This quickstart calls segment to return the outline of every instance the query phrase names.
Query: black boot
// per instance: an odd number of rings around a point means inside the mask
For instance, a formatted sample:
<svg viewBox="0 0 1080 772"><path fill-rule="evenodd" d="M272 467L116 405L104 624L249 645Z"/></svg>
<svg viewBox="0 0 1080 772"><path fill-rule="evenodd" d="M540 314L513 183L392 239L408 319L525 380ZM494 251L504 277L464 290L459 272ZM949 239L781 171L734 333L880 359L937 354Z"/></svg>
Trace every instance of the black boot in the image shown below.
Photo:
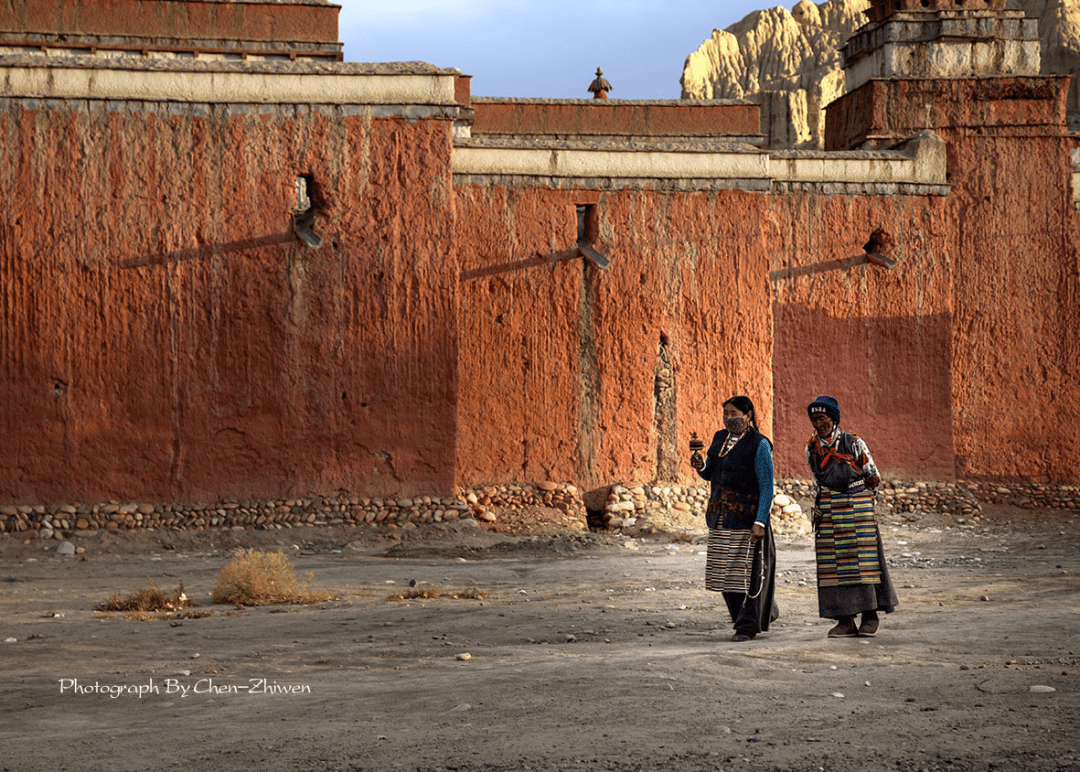
<svg viewBox="0 0 1080 772"><path fill-rule="evenodd" d="M866 611L862 613L862 620L858 630L859 637L873 637L877 634L879 623L877 611Z"/></svg>
<svg viewBox="0 0 1080 772"><path fill-rule="evenodd" d="M858 634L858 629L855 624L854 617L843 617L838 620L838 624L828 631L827 637L831 638L850 637L856 637Z"/></svg>

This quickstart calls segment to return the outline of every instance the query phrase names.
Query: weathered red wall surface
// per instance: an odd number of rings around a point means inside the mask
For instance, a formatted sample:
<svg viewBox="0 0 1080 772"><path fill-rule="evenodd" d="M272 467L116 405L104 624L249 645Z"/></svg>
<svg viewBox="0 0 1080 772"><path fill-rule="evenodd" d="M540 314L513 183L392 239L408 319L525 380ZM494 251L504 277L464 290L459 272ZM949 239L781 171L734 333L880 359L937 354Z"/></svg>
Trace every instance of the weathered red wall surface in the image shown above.
<svg viewBox="0 0 1080 772"><path fill-rule="evenodd" d="M57 3L38 0L5 0L0 6L0 31L21 31L44 34L94 35L207 40L296 41L338 43L338 5L323 6L232 2L174 2L158 0L61 0Z"/></svg>
<svg viewBox="0 0 1080 772"><path fill-rule="evenodd" d="M909 479L1001 478L1070 481L1080 476L1078 461L1068 453L1080 403L1076 375L1078 270L1075 250L1068 243L1076 219L1069 200L1069 149L1062 138L991 140L955 135L948 138L952 188L949 196L619 192L597 193L458 186L458 242L463 246L460 331L462 339L459 468L463 483L550 478L595 487L623 480L692 479L683 461L690 430L707 437L720 426L720 403L734 393L748 393L758 405L774 444L778 475L806 477L803 445L810 433L805 406L821 393L840 400L844 426L864 437L885 473ZM612 268L600 272L574 255L575 202L599 201L601 251L612 256ZM862 248L876 228L885 228L896 242L897 266L890 271L868 264ZM665 338L675 381L673 414L657 410L656 387L661 335Z"/></svg>
<svg viewBox="0 0 1080 772"><path fill-rule="evenodd" d="M864 437L879 468L891 474L916 479L952 479L954 475L951 412L952 303L953 275L948 238L952 203L946 197L828 196L808 193L776 198L772 213L775 340L776 466L782 476L809 477L802 449L812 432L805 407L821 393L836 397L841 407L841 426ZM883 227L895 238L900 262L892 271L868 264L862 247L877 227Z"/></svg>
<svg viewBox="0 0 1080 772"><path fill-rule="evenodd" d="M947 143L950 190L946 218L922 230L944 246L934 255L935 263L949 266L951 302L950 345L952 439L956 477L1066 483L1080 478L1080 458L1072 449L1080 426L1080 358L1076 355L1080 326L1080 252L1077 248L1077 214L1071 200L1071 153L1077 142L1065 135L1066 78L1042 77L937 81L874 81L829 107L830 146L841 147L869 136L903 136L926 125L927 118ZM920 256L923 267L900 264L898 273L931 270ZM925 436L936 438L944 429L937 419ZM912 227L899 243L919 237ZM854 333L861 315L849 329Z"/></svg>
<svg viewBox="0 0 1080 772"><path fill-rule="evenodd" d="M722 426L722 400L739 393L750 395L760 410L763 431L774 438L778 474L808 476L801 449L810 432L804 406L824 392L841 400L845 425L862 434L887 470L921 479L950 479L954 476L951 419L951 265L946 247L950 201L944 197L832 196L817 194L579 192L458 186L458 240L470 249L462 258L459 472L464 483L550 478L595 487L626 480L695 479L685 462L690 431L708 438ZM575 203L595 200L600 213L599 249L613 259L610 270L600 272L575 255ZM901 267L891 272L868 265L861 247L875 228L886 225L902 246ZM657 407L655 383L661 336L665 337L675 380L672 428ZM585 371L596 361L595 377Z"/></svg>
<svg viewBox="0 0 1080 772"><path fill-rule="evenodd" d="M0 227L0 501L19 502L125 499L194 501L227 495L269 497L345 491L387 493L448 490L454 482L454 410L457 394L449 123L349 117L332 108L285 107L246 112L196 106L178 113L130 103L115 113L92 101L72 107L10 100L0 113L0 187L6 194ZM326 242L319 251L302 248L290 232L296 174L313 174L321 213L314 228Z"/></svg>
<svg viewBox="0 0 1080 772"><path fill-rule="evenodd" d="M922 130L951 131L965 130L976 135L1003 135L1021 138L1064 134L1066 130L1066 112L1069 77L1065 76L1040 76L1036 77L1002 77L975 79L909 80L872 80L829 105L827 109L825 147L830 150L843 150L859 146L866 141L884 142L897 141Z"/></svg>
<svg viewBox="0 0 1080 772"><path fill-rule="evenodd" d="M1061 137L1032 137L1021 142L970 135L950 138L950 157L957 169L957 218L954 232L956 241L953 405L958 475L1035 482L1072 482L1080 479L1080 457L1075 448L1080 428L1080 259L1076 213L1070 200L1070 151L1074 141Z"/></svg>
<svg viewBox="0 0 1080 772"><path fill-rule="evenodd" d="M608 100L590 100L562 103L546 101L518 101L496 102L474 98L472 103L475 113L472 130L475 135L544 134L554 136L577 135L672 137L714 137L760 135L760 106L749 104L649 104Z"/></svg>
<svg viewBox="0 0 1080 772"><path fill-rule="evenodd" d="M1072 139L1037 124L1025 134L1017 111L981 105L985 115L1013 116L994 127L944 126L952 188L948 196L853 196L789 193L556 190L544 187L451 185L449 122L355 118L335 109L176 107L0 102L0 180L7 208L0 229L0 500L13 502L299 496L340 490L385 495L448 491L453 485L552 479L594 490L618 481L696 480L685 460L691 430L707 439L721 426L722 400L740 392L755 399L781 475L805 476L806 404L822 392L839 398L846 426L865 437L883 471L918 478L1079 479L1080 461L1069 449L1080 425L1077 217L1070 197ZM307 250L290 234L294 178L314 175L323 249ZM597 207L597 248L612 260L602 271L576 254L577 203ZM891 272L867 265L861 247L879 226L894 236L899 263Z"/></svg>
<svg viewBox="0 0 1080 772"><path fill-rule="evenodd" d="M862 434L887 470L923 479L953 478L951 421L951 267L943 245L949 201L940 197L853 197L800 194L618 192L605 194L463 186L458 188L459 242L471 246L462 258L459 470L463 483L565 479L592 488L630 480L696 479L685 462L691 430L707 439L722 426L722 401L738 393L748 394L759 408L763 431L774 438L778 473L806 477L802 448L810 430L804 407L820 393L831 393L842 402L845 425ZM598 247L613 260L610 270L599 271L575 255L574 202L598 200L601 226ZM904 246L902 269L891 272L867 266L861 246L878 226L886 223ZM655 397L661 335L665 339L674 377L673 410L666 418Z"/></svg>
<svg viewBox="0 0 1080 772"><path fill-rule="evenodd" d="M756 224L767 214L768 197L740 193L572 192L533 188L458 186L458 240L462 247L460 334L461 347L458 464L461 482L568 480L588 490L628 480L695 479L685 462L691 430L707 438L722 426L722 400L747 393L760 405L763 431L771 430L771 325L768 280L768 253ZM595 246L611 259L611 268L600 270L576 255L576 203L595 203L598 208L599 236ZM657 403L657 379L666 380L665 368L673 372L674 384Z"/></svg>
<svg viewBox="0 0 1080 772"><path fill-rule="evenodd" d="M618 192L600 195L601 249L615 258L608 273L594 270L578 259L526 261L574 248L574 194L537 189L459 188L463 269L460 472L465 483L546 477L600 486L613 481L667 479L687 472L667 454L682 455L691 429L707 436L720 425L720 402L735 392L749 393L767 415L770 394L776 410L764 423L775 439L778 474L807 476L802 450L810 430L804 407L821 393L839 398L845 427L862 435L886 474L917 479L981 478L1065 482L1080 479L1080 458L1070 451L1080 420L1077 230L1070 183L1072 140L1065 137L1065 79L1039 77L936 82L871 82L830 109L830 128L844 137L838 148L870 138L904 138L930 124L946 139L951 190L947 196ZM674 419L655 408L659 336L665 336L675 376ZM897 267L888 271L868 264L862 247L876 228L886 229L896 242ZM535 105L527 122L515 105L488 105L510 110L502 125L522 134L576 125L570 118L554 123ZM758 286L764 270L772 287Z"/></svg>

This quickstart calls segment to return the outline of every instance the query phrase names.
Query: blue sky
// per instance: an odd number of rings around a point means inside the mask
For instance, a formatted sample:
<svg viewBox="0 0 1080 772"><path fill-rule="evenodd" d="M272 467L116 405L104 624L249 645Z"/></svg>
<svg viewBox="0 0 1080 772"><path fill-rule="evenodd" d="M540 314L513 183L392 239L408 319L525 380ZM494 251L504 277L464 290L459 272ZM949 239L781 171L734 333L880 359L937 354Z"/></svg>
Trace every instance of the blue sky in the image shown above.
<svg viewBox="0 0 1080 772"><path fill-rule="evenodd" d="M610 97L626 99L678 99L683 60L718 28L725 28L753 11L777 5L763 0L685 0L675 3L657 0L333 0L340 5L339 32L347 62L425 61L440 67L455 67L472 77L472 94L478 96L545 98L585 98L598 65L613 86ZM789 11L794 2L781 3Z"/></svg>

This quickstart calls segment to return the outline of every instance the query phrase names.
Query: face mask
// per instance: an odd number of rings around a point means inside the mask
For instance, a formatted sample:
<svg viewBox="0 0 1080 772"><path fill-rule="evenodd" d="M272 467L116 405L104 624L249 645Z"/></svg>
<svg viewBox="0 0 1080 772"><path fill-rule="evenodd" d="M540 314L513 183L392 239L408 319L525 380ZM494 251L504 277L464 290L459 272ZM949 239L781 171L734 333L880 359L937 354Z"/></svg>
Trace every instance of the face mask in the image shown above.
<svg viewBox="0 0 1080 772"><path fill-rule="evenodd" d="M729 418L724 418L724 424L729 433L737 435L743 433L746 429L748 425L748 420L746 416L741 417Z"/></svg>

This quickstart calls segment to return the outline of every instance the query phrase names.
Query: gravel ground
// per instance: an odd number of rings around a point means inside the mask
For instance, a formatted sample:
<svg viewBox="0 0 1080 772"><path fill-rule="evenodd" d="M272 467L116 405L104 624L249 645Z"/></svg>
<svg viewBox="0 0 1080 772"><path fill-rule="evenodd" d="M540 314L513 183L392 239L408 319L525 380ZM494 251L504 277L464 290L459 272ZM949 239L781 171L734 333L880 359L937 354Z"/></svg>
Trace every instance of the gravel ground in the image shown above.
<svg viewBox="0 0 1080 772"><path fill-rule="evenodd" d="M830 621L817 618L813 555L807 536L778 541L780 620L752 643L732 643L722 597L703 591L704 533L644 539L533 528L529 536L457 524L387 535L369 528L213 533L148 532L85 538L81 555L60 558L53 547L0 536L0 769L7 770L437 770L611 770L851 772L858 770L1080 770L1076 735L1080 665L1080 530L1064 514L992 508L977 522L927 516L916 522L886 521L882 534L901 603L874 638L828 640ZM209 599L216 576L237 545L285 550L316 588L332 590L340 599L315 605L234 609ZM146 586L149 579L165 590L182 583L204 617L136 621L92 610L106 596ZM480 590L483 599L389 599L411 586L434 591Z"/></svg>

